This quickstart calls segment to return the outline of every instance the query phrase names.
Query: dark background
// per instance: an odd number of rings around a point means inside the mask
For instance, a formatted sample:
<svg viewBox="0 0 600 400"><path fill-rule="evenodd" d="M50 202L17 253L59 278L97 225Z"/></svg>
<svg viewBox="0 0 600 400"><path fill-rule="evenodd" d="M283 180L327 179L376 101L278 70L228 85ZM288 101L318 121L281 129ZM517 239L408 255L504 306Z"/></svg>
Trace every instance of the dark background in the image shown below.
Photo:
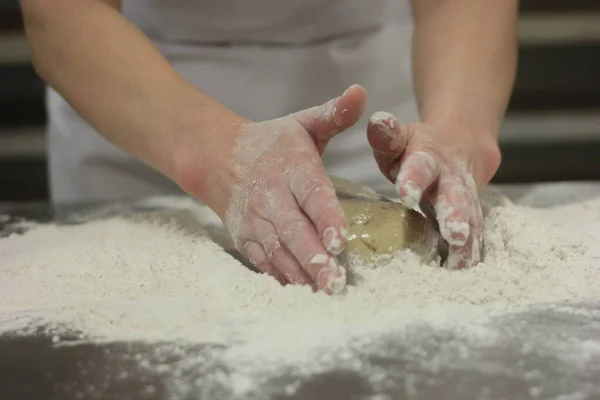
<svg viewBox="0 0 600 400"><path fill-rule="evenodd" d="M523 0L521 4L519 66L515 88L501 137L503 163L494 182L529 182L555 180L600 180L600 0ZM44 87L31 66L24 39L19 6L17 0L0 0L0 201L17 201L44 200L48 198L43 129L46 118L44 106Z"/></svg>

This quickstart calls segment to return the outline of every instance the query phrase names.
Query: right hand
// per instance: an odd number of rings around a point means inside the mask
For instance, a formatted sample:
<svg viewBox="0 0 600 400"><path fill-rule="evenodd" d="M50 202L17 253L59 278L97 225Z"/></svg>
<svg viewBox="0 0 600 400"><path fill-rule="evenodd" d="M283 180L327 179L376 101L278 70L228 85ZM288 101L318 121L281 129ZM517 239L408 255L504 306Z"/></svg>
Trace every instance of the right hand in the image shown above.
<svg viewBox="0 0 600 400"><path fill-rule="evenodd" d="M449 245L446 266L450 269L471 268L481 261L483 247L484 227L484 219L478 194L494 175L500 163L500 153L495 136L484 132L456 128L448 124L422 123L411 123L403 125L391 114L380 112L371 117L367 135L373 150L375 159L381 171L390 181L395 183L400 202L410 209L418 205L425 214L436 221L441 235Z"/></svg>
<svg viewBox="0 0 600 400"><path fill-rule="evenodd" d="M351 126L362 116L367 93L361 86L351 86L343 95L328 102L281 118L257 123L247 121L231 122L233 134L223 131L219 141L214 141L211 151L213 163L209 170L213 176L209 184L199 185L194 173L188 174L180 183L183 189L208 204L225 223L238 250L262 271L273 276L283 284L287 283L309 285L330 294L340 293L346 285L346 273L335 257L344 250L347 224L332 184L326 173L321 157L330 139ZM195 167L188 165L185 170L192 171Z"/></svg>

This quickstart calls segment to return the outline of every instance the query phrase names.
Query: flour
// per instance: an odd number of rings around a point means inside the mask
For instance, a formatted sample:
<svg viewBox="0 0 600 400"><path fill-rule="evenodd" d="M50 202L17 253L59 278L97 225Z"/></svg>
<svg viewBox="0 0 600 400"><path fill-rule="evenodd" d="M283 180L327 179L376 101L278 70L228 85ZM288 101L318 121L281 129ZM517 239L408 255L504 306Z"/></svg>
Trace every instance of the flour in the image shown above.
<svg viewBox="0 0 600 400"><path fill-rule="evenodd" d="M434 263L422 266L419 257L409 251L400 252L390 263L376 268L353 266L354 281L342 295L330 296L297 286L282 287L275 279L249 271L209 238L198 217L207 213L201 207L186 201L180 211L176 199L171 203L174 209L141 213L128 217L113 217L71 226L39 225L22 234L0 239L0 332L26 333L44 329L59 346L66 333L78 332L82 341L131 341L168 342L155 348L155 358L181 353L179 362L140 364L140 369L162 367L160 374L170 376L169 385L174 398L208 387L218 387L230 397L263 398L270 389L267 383L293 369L297 380L341 365L346 372L363 376L370 388L385 392L395 380L366 361L374 355L390 357L389 338L423 336L421 340L430 340L417 327L428 326L453 335L439 355L425 362L424 347L406 348L408 359L420 360L420 368L436 371L451 358L469 360L469 353L458 337L480 347L512 334L491 327L496 315L509 315L548 302L600 301L600 228L600 198L561 208L536 210L512 204L504 198L494 197L485 200L485 261L473 269L454 271L442 269ZM587 340L579 347L564 347L565 354L580 351L591 357L587 362L600 360L600 342ZM299 381L277 381L284 393L293 394L299 388ZM423 385L416 376L404 379L408 392ZM212 350L193 351L187 346L210 345ZM190 381L189 371L204 371ZM579 368L590 368L583 359Z"/></svg>

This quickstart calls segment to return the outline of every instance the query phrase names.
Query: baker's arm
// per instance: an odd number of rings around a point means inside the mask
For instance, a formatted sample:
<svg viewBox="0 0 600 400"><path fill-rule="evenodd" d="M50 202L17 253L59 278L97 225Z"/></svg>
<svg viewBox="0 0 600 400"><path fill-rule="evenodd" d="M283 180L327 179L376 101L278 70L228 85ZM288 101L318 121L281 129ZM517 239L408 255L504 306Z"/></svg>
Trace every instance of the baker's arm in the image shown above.
<svg viewBox="0 0 600 400"><path fill-rule="evenodd" d="M476 172L475 178L479 187L486 184L496 171L500 161L500 155L496 147L497 138L502 120L513 85L517 55L516 26L518 11L518 0L412 0L415 29L413 40L413 68L415 92L422 121L448 131L465 130L475 132L489 142L486 146L489 165L481 166L481 170Z"/></svg>
<svg viewBox="0 0 600 400"><path fill-rule="evenodd" d="M379 168L396 186L400 201L409 208L418 205L432 217L436 218L442 235L449 245L447 264L450 268L474 267L481 259L484 223L478 193L490 180L498 169L501 157L498 142L498 134L514 80L516 60L516 36L517 0L412 0L415 28L413 40L413 64L414 86L420 113L420 121L402 125L387 113L376 113L371 119L367 134Z"/></svg>
<svg viewBox="0 0 600 400"><path fill-rule="evenodd" d="M181 173L174 154L180 140L185 140L186 133L194 124L196 136L199 132L204 136L196 139L208 146L213 135L223 121L229 122L235 117L232 112L187 83L170 65L149 39L120 13L120 0L21 0L26 32L31 49L34 65L40 76L60 93L84 118L109 140L174 179Z"/></svg>
<svg viewBox="0 0 600 400"><path fill-rule="evenodd" d="M344 248L346 221L320 157L329 140L356 122L362 115L366 94L362 87L351 87L339 97L327 103L273 120L254 123L238 116L188 83L174 70L146 36L119 13L119 0L21 0L35 66L42 77L74 106L76 110L101 133L118 146L141 159L174 180L184 190L212 208L226 224L237 248L261 270L272 275L282 283L305 284L335 294L346 286L345 272L335 257Z"/></svg>

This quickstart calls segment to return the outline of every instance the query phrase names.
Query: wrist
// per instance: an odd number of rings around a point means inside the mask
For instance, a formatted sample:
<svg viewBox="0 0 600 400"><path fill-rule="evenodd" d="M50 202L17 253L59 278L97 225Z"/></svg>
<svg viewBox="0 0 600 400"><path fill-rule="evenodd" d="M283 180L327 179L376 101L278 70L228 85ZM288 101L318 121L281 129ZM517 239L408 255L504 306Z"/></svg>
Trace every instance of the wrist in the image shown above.
<svg viewBox="0 0 600 400"><path fill-rule="evenodd" d="M468 88L449 88L445 90L439 89L425 97L419 108L422 121L440 128L477 132L478 136L497 141L502 121L504 117L505 107L492 97L477 90L468 90Z"/></svg>
<svg viewBox="0 0 600 400"><path fill-rule="evenodd" d="M430 121L425 123L430 125L443 134L450 137L452 142L456 143L459 148L458 152L467 162L469 170L475 180L478 190L482 190L486 186L496 173L501 163L501 152L498 140L498 131L481 124L466 125L456 121L444 120L446 121Z"/></svg>
<svg viewBox="0 0 600 400"><path fill-rule="evenodd" d="M447 115L442 114L423 116L423 123L434 126L437 130L454 132L458 135L475 136L477 140L497 143L500 127L500 122L495 118L481 117L474 113L454 113Z"/></svg>
<svg viewBox="0 0 600 400"><path fill-rule="evenodd" d="M220 217L224 216L232 188L236 180L236 171L231 159L231 154L242 126L250 122L213 100L202 99L202 101L188 103L174 123L172 138L173 142L167 158L167 175L183 190L214 210Z"/></svg>
<svg viewBox="0 0 600 400"><path fill-rule="evenodd" d="M478 165L474 174L474 178L477 185L478 190L482 190L491 180L498 170L502 160L501 150L497 140L494 136L493 140L485 140L479 143L479 156L477 162Z"/></svg>

